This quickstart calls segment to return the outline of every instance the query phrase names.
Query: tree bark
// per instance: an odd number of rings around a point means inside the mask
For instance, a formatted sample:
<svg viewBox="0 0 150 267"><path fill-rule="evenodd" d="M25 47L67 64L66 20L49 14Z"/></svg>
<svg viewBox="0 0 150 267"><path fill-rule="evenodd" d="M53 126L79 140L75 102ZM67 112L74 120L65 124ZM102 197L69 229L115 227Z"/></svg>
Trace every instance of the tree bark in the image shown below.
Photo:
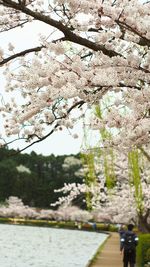
<svg viewBox="0 0 150 267"><path fill-rule="evenodd" d="M150 233L150 225L147 220L149 215L149 211L145 214L147 215L144 215L140 214L138 220L138 228L141 232L146 233Z"/></svg>

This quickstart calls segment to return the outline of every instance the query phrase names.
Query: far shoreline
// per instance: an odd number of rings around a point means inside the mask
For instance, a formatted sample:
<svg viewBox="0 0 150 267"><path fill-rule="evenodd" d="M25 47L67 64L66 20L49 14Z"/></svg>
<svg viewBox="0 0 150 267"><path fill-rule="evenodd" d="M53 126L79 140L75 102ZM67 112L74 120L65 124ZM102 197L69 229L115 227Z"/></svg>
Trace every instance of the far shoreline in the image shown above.
<svg viewBox="0 0 150 267"><path fill-rule="evenodd" d="M4 224L21 225L30 226L41 227L45 227L58 228L74 230L81 230L95 232L100 233L104 233L109 234L109 232L118 232L118 228L117 225L108 223L91 222L71 221L59 221L42 219L16 218L7 218L1 217L0 220L0 224Z"/></svg>

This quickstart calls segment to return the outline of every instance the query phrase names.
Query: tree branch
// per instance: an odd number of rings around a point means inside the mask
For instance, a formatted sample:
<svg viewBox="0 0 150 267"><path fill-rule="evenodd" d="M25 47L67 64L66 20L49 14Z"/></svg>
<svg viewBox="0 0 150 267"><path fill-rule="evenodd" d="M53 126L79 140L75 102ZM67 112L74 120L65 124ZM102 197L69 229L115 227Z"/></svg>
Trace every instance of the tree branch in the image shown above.
<svg viewBox="0 0 150 267"><path fill-rule="evenodd" d="M37 52L41 51L42 48L45 48L45 46L38 46L40 47L36 47L28 49L25 50L10 56L4 59L0 62L0 66L1 66L14 59L20 57L25 56L25 55L33 52ZM56 43L58 41L63 41L65 40L64 36L63 38L60 38L56 40L53 40L52 43Z"/></svg>
<svg viewBox="0 0 150 267"><path fill-rule="evenodd" d="M23 26L27 23L28 23L28 20L27 20L23 22L19 24L19 22L17 25L13 26L11 24L10 28L8 28L0 30L0 33L7 32L18 27L22 27ZM0 26L2 25L4 24L0 24ZM4 25L7 26L7 25L8 24Z"/></svg>
<svg viewBox="0 0 150 267"><path fill-rule="evenodd" d="M124 22L123 22L119 20L115 20L115 21L120 27L122 26L124 27L136 35L138 35L140 38L139 42L137 43L142 46L148 46L149 48L150 44L150 40L146 38L147 37L141 35L137 30L133 28L129 25Z"/></svg>
<svg viewBox="0 0 150 267"><path fill-rule="evenodd" d="M20 5L10 0L3 0L3 5L20 11L30 16L51 26L56 28L63 33L67 40L80 45L86 47L95 51L101 51L106 55L110 57L118 56L122 56L122 55L112 50L110 50L106 49L104 45L97 44L93 42L74 33L65 25L59 21L57 21L41 13L37 12L31 10L25 6Z"/></svg>
<svg viewBox="0 0 150 267"><path fill-rule="evenodd" d="M36 140L23 148L12 154L13 155L15 155L22 152L28 148L34 145L35 144L40 142L44 140L51 135L52 135L52 134L57 128L58 127L60 126L59 122L58 122L51 131L41 138L40 138L37 140ZM80 108L84 103L85 105L85 102L81 100L81 101L78 102L71 106L67 111L67 113L60 118L58 119L61 119L66 118L71 111L75 108L77 107ZM5 146L8 144L3 145ZM12 140L11 144L13 142Z"/></svg>
<svg viewBox="0 0 150 267"><path fill-rule="evenodd" d="M150 161L150 155L142 148L144 147L138 147L146 158L147 158L148 161Z"/></svg>
<svg viewBox="0 0 150 267"><path fill-rule="evenodd" d="M16 58L21 57L29 53L33 52L37 52L41 50L41 49L45 47L43 46L38 46L40 47L36 47L29 49L27 49L25 50L10 56L4 59L0 62L0 66L1 66L12 60Z"/></svg>

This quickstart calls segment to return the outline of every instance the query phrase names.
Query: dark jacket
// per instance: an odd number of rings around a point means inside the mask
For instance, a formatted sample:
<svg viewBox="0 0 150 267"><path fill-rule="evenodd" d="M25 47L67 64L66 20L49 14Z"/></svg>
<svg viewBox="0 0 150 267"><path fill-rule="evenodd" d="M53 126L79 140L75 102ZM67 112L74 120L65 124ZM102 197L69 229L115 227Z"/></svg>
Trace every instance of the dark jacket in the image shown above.
<svg viewBox="0 0 150 267"><path fill-rule="evenodd" d="M126 239L126 235L131 235L134 243L134 248L132 249L135 249L138 243L138 239L137 235L133 232L128 230L129 231L127 231L122 235L120 240L121 242L121 246L120 250L122 251L124 248L124 250L128 250L128 245L125 241Z"/></svg>

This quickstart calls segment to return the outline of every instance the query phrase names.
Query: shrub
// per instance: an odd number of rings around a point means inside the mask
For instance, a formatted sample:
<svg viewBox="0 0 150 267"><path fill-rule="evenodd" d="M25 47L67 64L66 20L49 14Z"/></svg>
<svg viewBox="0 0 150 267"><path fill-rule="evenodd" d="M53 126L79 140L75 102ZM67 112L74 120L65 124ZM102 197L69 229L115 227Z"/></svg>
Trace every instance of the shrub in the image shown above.
<svg viewBox="0 0 150 267"><path fill-rule="evenodd" d="M147 262L145 263L150 262L150 248L146 251L145 259L143 259ZM150 244L148 245L150 246Z"/></svg>
<svg viewBox="0 0 150 267"><path fill-rule="evenodd" d="M139 243L137 247L137 261L138 267L144 267L144 266L150 259L150 234L141 234L139 237Z"/></svg>

